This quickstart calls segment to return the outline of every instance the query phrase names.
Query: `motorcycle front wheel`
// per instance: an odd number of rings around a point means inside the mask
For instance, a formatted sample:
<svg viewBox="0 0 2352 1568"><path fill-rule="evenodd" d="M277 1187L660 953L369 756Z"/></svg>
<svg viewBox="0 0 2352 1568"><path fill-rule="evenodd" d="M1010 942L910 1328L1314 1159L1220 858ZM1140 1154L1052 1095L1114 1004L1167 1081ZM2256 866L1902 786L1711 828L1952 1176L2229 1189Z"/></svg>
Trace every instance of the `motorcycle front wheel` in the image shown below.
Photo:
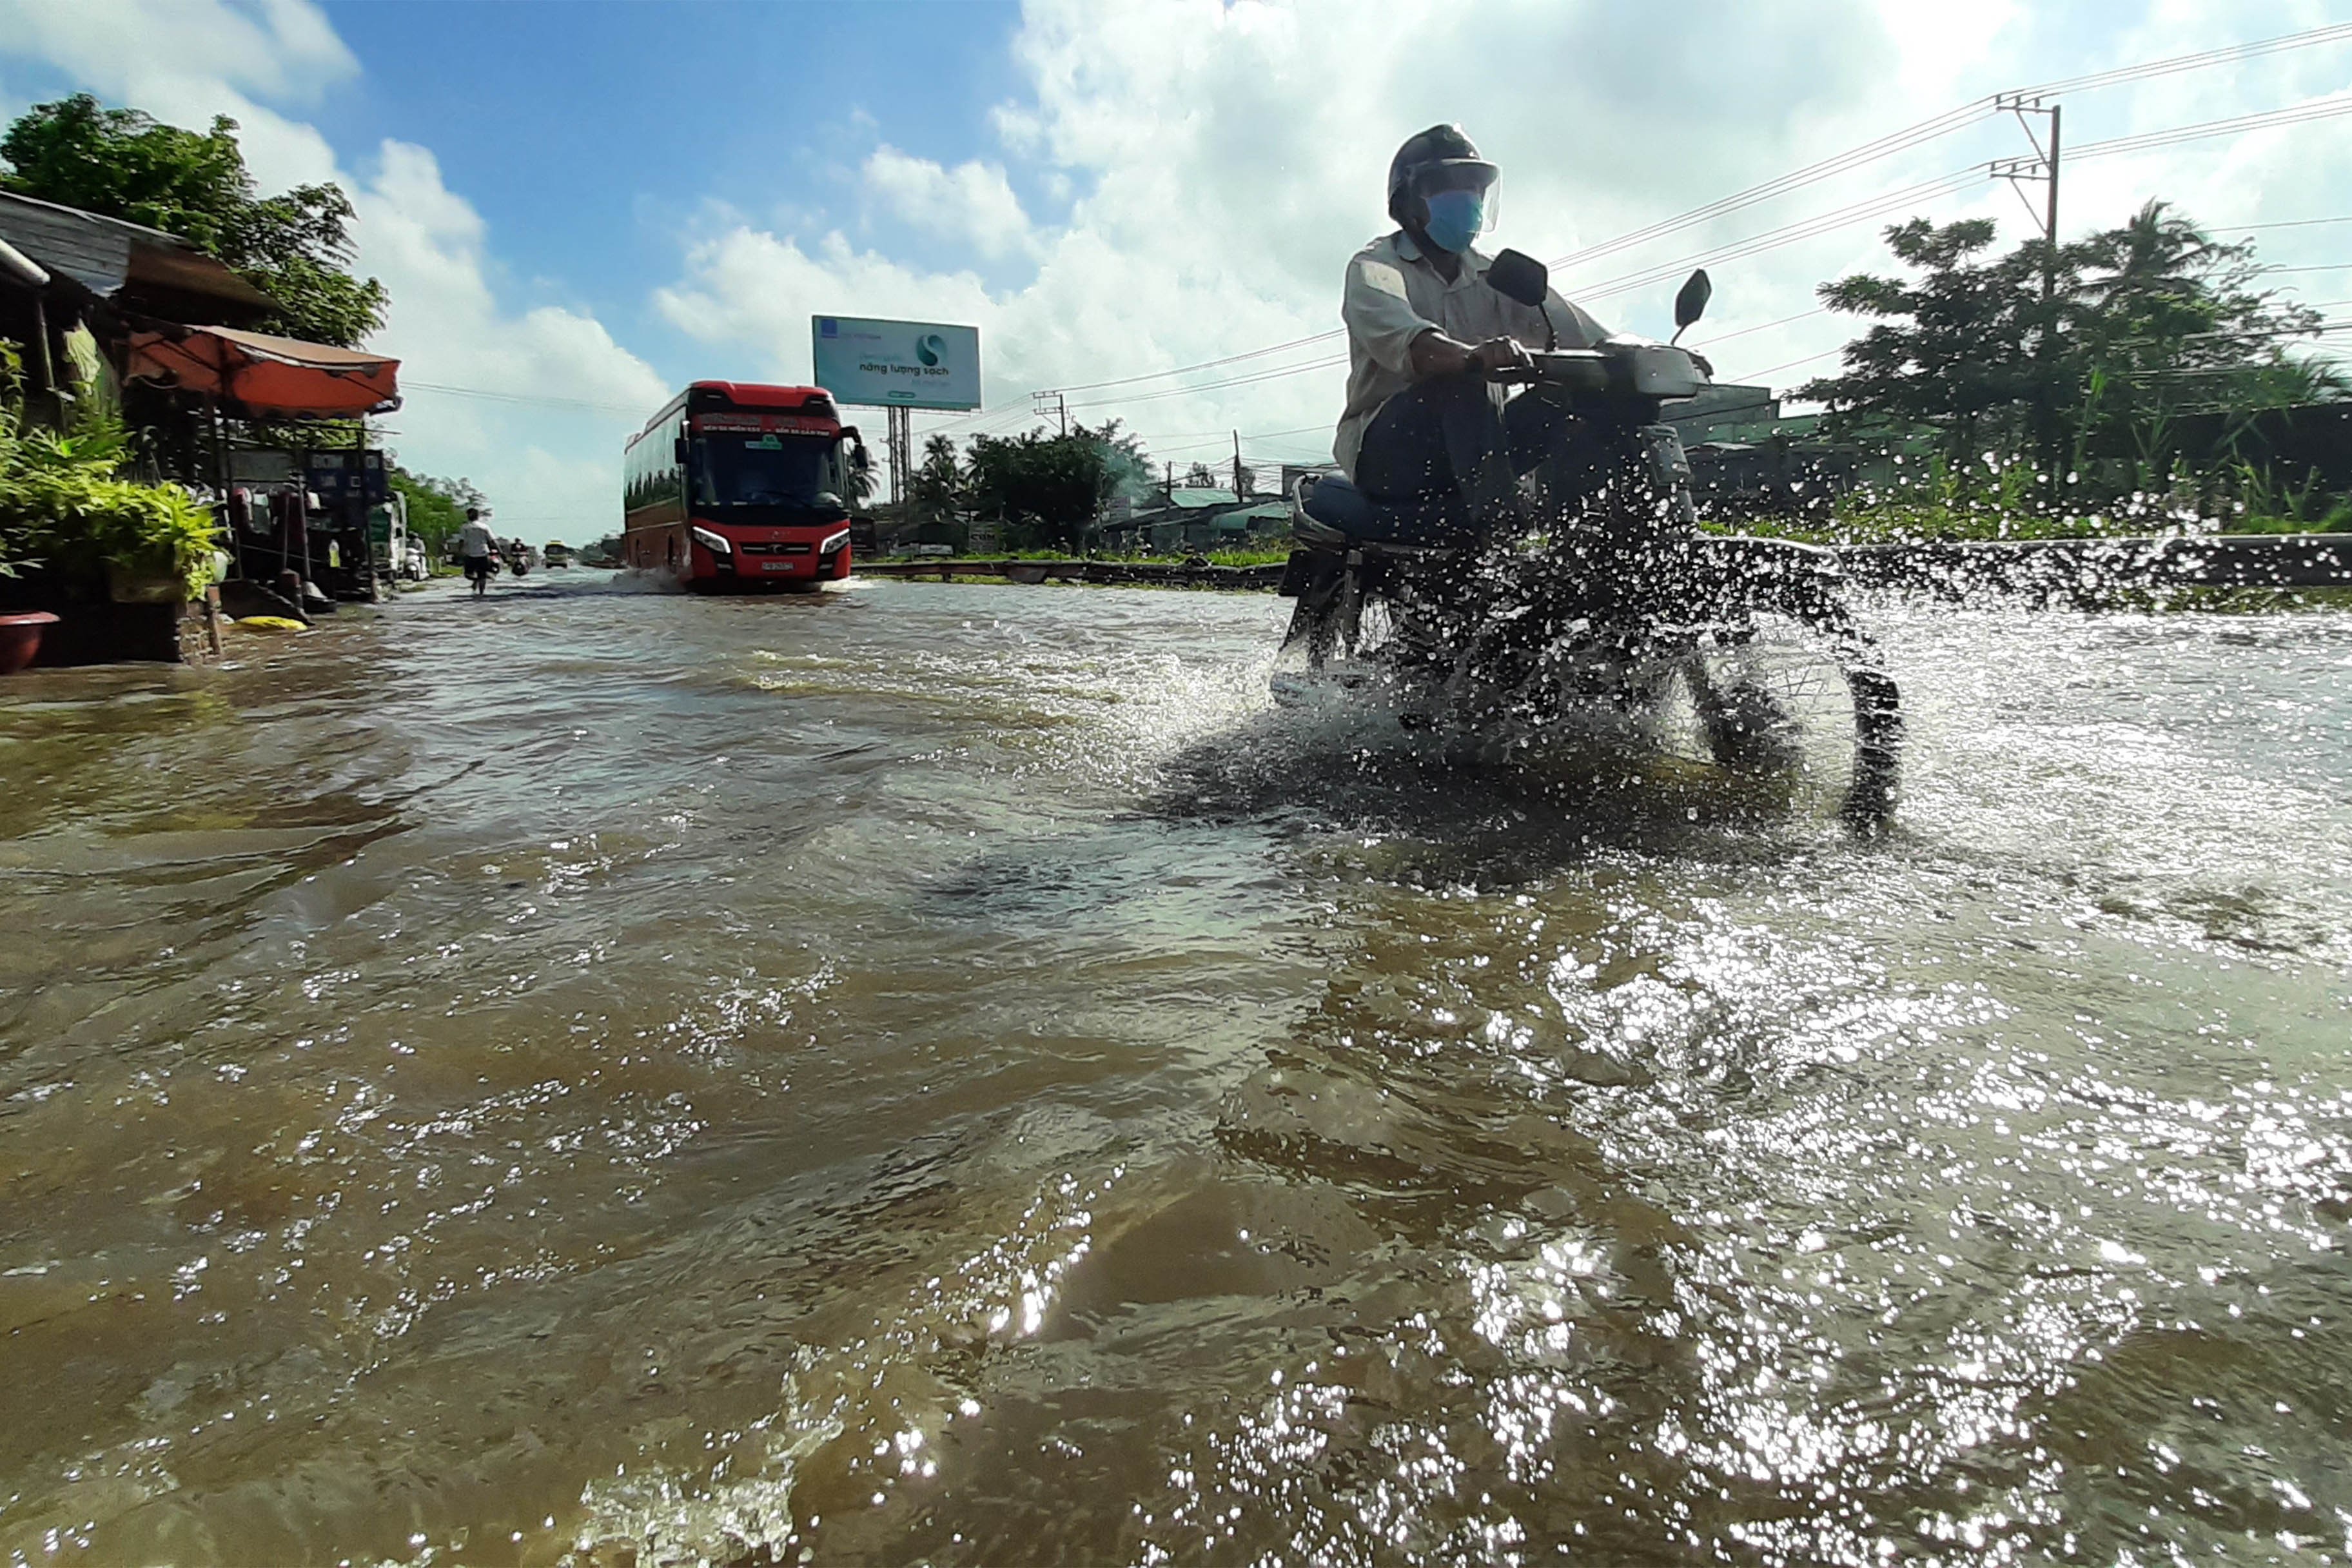
<svg viewBox="0 0 2352 1568"><path fill-rule="evenodd" d="M1680 660L1660 689L1656 716L1661 746L1669 755L1715 770L1739 784L1767 788L1799 813L1833 813L1858 831L1877 832L1892 818L1902 734L1898 689L1855 637L1829 637L1788 617L1760 616L1752 635L1733 646L1696 650Z"/></svg>

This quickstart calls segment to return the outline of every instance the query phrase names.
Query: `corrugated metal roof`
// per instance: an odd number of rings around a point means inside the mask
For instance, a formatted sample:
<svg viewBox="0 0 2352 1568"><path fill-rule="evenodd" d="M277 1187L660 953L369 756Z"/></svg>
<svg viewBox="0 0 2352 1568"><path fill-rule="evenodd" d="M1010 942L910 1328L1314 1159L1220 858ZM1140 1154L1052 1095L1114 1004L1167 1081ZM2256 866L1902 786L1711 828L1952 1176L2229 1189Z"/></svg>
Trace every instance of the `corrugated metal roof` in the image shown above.
<svg viewBox="0 0 2352 1568"><path fill-rule="evenodd" d="M44 266L75 279L96 294L111 297L130 282L144 282L265 310L277 303L204 250L162 230L10 193L0 192L0 237Z"/></svg>
<svg viewBox="0 0 2352 1568"><path fill-rule="evenodd" d="M0 193L0 237L51 270L64 273L100 295L112 295L127 279L131 237L157 232L67 207L6 193Z"/></svg>
<svg viewBox="0 0 2352 1568"><path fill-rule="evenodd" d="M1210 488L1177 488L1167 496L1164 504L1182 510L1195 510L1221 507L1231 507L1240 504L1240 499L1233 490Z"/></svg>

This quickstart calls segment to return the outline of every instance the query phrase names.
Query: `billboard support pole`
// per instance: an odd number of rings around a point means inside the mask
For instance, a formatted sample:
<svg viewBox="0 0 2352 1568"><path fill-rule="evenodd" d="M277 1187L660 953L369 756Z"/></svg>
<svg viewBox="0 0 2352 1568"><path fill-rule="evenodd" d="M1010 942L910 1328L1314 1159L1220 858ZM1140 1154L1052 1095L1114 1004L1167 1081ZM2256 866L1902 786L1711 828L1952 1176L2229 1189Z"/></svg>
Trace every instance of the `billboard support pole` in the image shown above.
<svg viewBox="0 0 2352 1568"><path fill-rule="evenodd" d="M887 450L890 469L890 500L894 509L902 506L907 491L907 479L912 465L911 411L908 406L893 405L886 408Z"/></svg>

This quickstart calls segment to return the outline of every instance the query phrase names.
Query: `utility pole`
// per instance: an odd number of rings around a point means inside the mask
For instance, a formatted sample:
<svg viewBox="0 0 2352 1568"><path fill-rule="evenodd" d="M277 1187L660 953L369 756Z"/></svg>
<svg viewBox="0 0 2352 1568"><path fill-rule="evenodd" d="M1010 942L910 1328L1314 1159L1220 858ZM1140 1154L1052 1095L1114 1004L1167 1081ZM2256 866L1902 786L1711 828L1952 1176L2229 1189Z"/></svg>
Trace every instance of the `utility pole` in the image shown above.
<svg viewBox="0 0 2352 1568"><path fill-rule="evenodd" d="M1233 486L1236 500L1242 499L1243 493L1242 472L1242 460L1237 429L1233 431L1234 449Z"/></svg>
<svg viewBox="0 0 2352 1568"><path fill-rule="evenodd" d="M1033 391L1033 412L1041 419L1049 413L1055 416L1057 425L1057 433L1066 437L1067 434L1067 406L1065 395L1057 391Z"/></svg>
<svg viewBox="0 0 2352 1568"><path fill-rule="evenodd" d="M1992 177L2007 180L2023 201L2026 183L2044 184L2044 207L2034 218L2044 241L2042 297L2042 319L2036 351L2039 385L2035 403L2041 460L2049 488L2054 492L2060 483L2053 378L2057 328L2056 286L2059 258L2058 227L2062 142L2062 105L2032 93L2006 93L1996 96L1995 108L2013 112L2035 150L2036 157L1997 160L1988 167ZM2046 152L2026 116L2040 115L2046 119L2048 138Z"/></svg>

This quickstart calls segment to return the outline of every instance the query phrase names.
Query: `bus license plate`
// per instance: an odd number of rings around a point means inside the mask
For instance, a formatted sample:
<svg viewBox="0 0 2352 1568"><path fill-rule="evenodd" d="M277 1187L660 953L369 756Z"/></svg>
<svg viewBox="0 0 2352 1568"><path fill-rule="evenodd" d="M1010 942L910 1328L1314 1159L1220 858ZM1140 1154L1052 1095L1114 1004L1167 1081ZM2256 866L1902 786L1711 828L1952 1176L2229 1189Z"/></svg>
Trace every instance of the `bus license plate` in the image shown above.
<svg viewBox="0 0 2352 1568"><path fill-rule="evenodd" d="M792 571L795 563L790 561L777 560L770 560L762 563L762 570L767 572Z"/></svg>

